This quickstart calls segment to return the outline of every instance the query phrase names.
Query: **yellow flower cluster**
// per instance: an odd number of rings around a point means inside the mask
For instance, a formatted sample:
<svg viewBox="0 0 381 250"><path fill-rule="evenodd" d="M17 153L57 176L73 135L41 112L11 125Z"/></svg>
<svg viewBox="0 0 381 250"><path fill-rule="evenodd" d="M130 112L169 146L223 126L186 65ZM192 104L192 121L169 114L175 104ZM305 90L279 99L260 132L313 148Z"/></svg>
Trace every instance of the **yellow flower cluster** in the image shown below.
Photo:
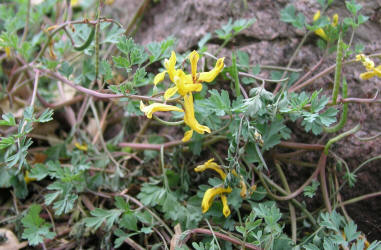
<svg viewBox="0 0 381 250"><path fill-rule="evenodd" d="M225 187L212 187L214 188L209 188L204 194L201 206L202 210L202 213L206 213L212 205L214 198L218 195L222 196L221 197L221 201L223 206L223 213L225 217L229 216L231 212L229 208L227 200L226 193L230 193L232 191L231 187L223 188ZM222 168L216 163L215 163L213 158L201 165L198 166L193 170L197 172L202 172L206 170L207 169L211 169L217 172L220 176L222 180L225 180L226 176L226 174Z"/></svg>
<svg viewBox="0 0 381 250"><path fill-rule="evenodd" d="M189 126L190 130L186 132L182 140L185 142L191 139L194 131L200 134L204 134L206 132L210 133L211 132L209 127L199 124L195 117L194 110L193 97L192 92L200 92L202 89L202 82L212 82L222 70L224 66L224 58L218 59L214 68L208 72L197 73L197 63L199 59L199 54L195 51L191 52L188 57L191 65L191 74L186 74L183 70L175 68L176 62L176 54L172 51L171 56L169 60L165 60L164 65L166 70L156 75L154 79L154 83L155 85L164 80L166 74L168 74L170 80L175 86L168 88L164 94L164 99L167 100L177 93L184 98L184 110L175 106L158 103L154 103L146 107L141 101L140 109L145 113L148 118L152 118L152 113L159 111L173 111L184 112L184 121L187 126Z"/></svg>
<svg viewBox="0 0 381 250"><path fill-rule="evenodd" d="M360 54L356 56L356 61L361 61L365 68L366 68L366 72L360 74L360 78L364 80L370 79L371 78L375 76L381 77L381 65L375 67L375 63L368 57L363 54Z"/></svg>
<svg viewBox="0 0 381 250"><path fill-rule="evenodd" d="M205 193L203 197L202 204L201 203L202 212L205 213L209 210L212 205L214 198L218 195L220 195L223 208L223 213L225 217L229 216L231 212L228 205L227 198L226 194L232 192L232 187L223 188L225 187L214 187L208 189ZM193 170L196 172L202 172L209 169L216 171L220 176L222 180L225 180L227 175L223 169L216 163L215 163L213 158L203 164L198 166ZM240 194L243 199L247 196L247 187L244 180L242 176L240 176L240 184L241 190ZM256 186L254 185L251 189L250 193L255 191ZM234 176L238 177L238 176L235 170L233 170L232 173Z"/></svg>
<svg viewBox="0 0 381 250"><path fill-rule="evenodd" d="M325 32L324 29L320 28L315 31L315 34L319 36L325 40L329 40L328 37ZM336 27L338 23L339 18L338 14L334 14L332 18L333 20L331 24L332 27ZM319 19L321 14L319 9L315 14L313 18L313 20L314 22L318 20Z"/></svg>

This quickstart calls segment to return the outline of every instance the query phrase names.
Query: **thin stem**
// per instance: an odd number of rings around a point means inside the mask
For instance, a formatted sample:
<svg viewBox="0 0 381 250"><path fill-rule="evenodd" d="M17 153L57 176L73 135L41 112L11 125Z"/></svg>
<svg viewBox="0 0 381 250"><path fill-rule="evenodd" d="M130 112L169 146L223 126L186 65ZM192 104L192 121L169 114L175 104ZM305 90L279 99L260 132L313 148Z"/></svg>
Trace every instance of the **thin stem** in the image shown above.
<svg viewBox="0 0 381 250"><path fill-rule="evenodd" d="M260 77L260 76L255 75L244 72L239 72L238 74L243 76L250 77L263 82L263 81L266 82L278 83L281 82L286 81L290 78L282 78L278 80L269 79Z"/></svg>
<svg viewBox="0 0 381 250"><path fill-rule="evenodd" d="M180 246L186 243L189 238L190 238L192 234L200 234L213 235L213 233L214 233L215 237L219 238L223 240L228 241L232 243L237 245L241 245L242 243L241 241L235 238L233 238L227 235L217 232L212 232L212 231L207 229L201 228L196 228L185 232L187 236L185 237ZM246 248L256 250L261 250L261 248L249 243L244 243Z"/></svg>
<svg viewBox="0 0 381 250"><path fill-rule="evenodd" d="M361 126L359 123L358 125L357 125L351 129L333 138L328 141L324 148L324 153L327 155L329 151L330 146L334 143L346 137L347 136L351 135L355 133L359 130L360 130Z"/></svg>
<svg viewBox="0 0 381 250"><path fill-rule="evenodd" d="M205 220L212 234L213 238L217 245L218 249L222 250L221 249L221 248L218 241L214 231L209 222L206 218Z"/></svg>
<svg viewBox="0 0 381 250"><path fill-rule="evenodd" d="M166 174L164 162L164 145L162 145L160 149L160 164L162 169L162 173L164 182L165 190L166 188L167 192L170 191L168 181Z"/></svg>
<svg viewBox="0 0 381 250"><path fill-rule="evenodd" d="M33 107L35 103L37 93L39 78L40 71L37 70L35 74L34 87L32 95L32 97L30 105L31 106Z"/></svg>
<svg viewBox="0 0 381 250"><path fill-rule="evenodd" d="M348 103L344 103L343 106L343 110L341 115L340 120L337 124L331 127L325 127L324 130L325 132L330 133L334 133L342 129L346 123L347 121L348 107ZM348 87L345 78L343 80L342 94L345 99L347 96L347 91Z"/></svg>
<svg viewBox="0 0 381 250"><path fill-rule="evenodd" d="M338 95L341 82L342 66L343 60L343 56L344 44L342 40L342 35L340 32L337 44L337 48L336 65L335 75L334 80L334 84L332 96L332 104L335 105L337 100Z"/></svg>
<svg viewBox="0 0 381 250"><path fill-rule="evenodd" d="M99 48L100 30L100 23L101 5L101 1L103 0L98 0L97 3L97 22L95 28L95 77L94 81L97 82L99 73Z"/></svg>
<svg viewBox="0 0 381 250"><path fill-rule="evenodd" d="M292 240L295 244L296 243L297 229L296 218L295 209L291 202L290 201L288 202L290 213L291 222ZM275 165L279 175L282 183L284 187L288 194L291 194L291 189L290 191L289 185L286 178L284 173L279 163L275 161Z"/></svg>
<svg viewBox="0 0 381 250"><path fill-rule="evenodd" d="M241 94L240 90L240 86L238 74L238 71L236 63L236 55L233 51L232 54L232 61L233 73L234 71L233 75L235 87L235 91L236 97L240 96Z"/></svg>
<svg viewBox="0 0 381 250"><path fill-rule="evenodd" d="M169 126L175 126L182 125L184 122L184 120L176 121L177 122L172 122L166 121L161 119L155 115L153 115L154 120L155 120L164 125Z"/></svg>
<svg viewBox="0 0 381 250"><path fill-rule="evenodd" d="M31 0L28 0L27 5L27 9L25 25L22 38L21 40L21 44L25 41L28 31L29 27L29 23L31 7Z"/></svg>
<svg viewBox="0 0 381 250"><path fill-rule="evenodd" d="M305 34L295 50L288 63L286 67L286 68L290 68L293 62L297 55L297 54L300 50L307 38L311 33L311 31L309 31L306 33ZM274 91L274 94L276 94L279 90L281 86L279 83L278 83ZM283 72L282 78L286 75L286 71Z"/></svg>
<svg viewBox="0 0 381 250"><path fill-rule="evenodd" d="M332 71L336 69L336 64L335 64L325 69L321 72L302 83L294 88L290 88L288 91L290 94L290 92L294 92L303 88L311 84L318 79L328 74ZM353 60L350 60L342 62L342 65L345 65L357 62L355 59L351 59ZM368 57L380 57L381 55L381 53L378 53L374 54L368 55Z"/></svg>
<svg viewBox="0 0 381 250"><path fill-rule="evenodd" d="M274 199L281 201L286 201L296 197L297 196L302 192L303 192L304 188L312 182L317 176L322 169L325 168L327 156L326 154L322 153L319 160L318 165L316 169L312 175L307 179L307 181L291 194L284 196L279 196L274 194L270 189L263 179L263 173L254 167L254 171L258 174L259 178L263 180L263 183L266 190L270 196Z"/></svg>
<svg viewBox="0 0 381 250"><path fill-rule="evenodd" d="M330 202L329 196L327 188L326 177L325 172L325 168L322 168L320 172L320 176L321 188L323 199L327 210L330 214L332 212L332 208Z"/></svg>

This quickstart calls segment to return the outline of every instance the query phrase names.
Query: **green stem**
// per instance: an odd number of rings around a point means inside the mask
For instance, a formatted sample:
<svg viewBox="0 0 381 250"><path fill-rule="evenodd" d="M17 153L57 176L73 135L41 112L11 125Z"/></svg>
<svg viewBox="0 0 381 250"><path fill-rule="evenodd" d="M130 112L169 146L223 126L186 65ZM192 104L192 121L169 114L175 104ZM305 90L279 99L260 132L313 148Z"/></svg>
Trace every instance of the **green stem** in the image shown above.
<svg viewBox="0 0 381 250"><path fill-rule="evenodd" d="M351 135L357 132L361 127L360 123L353 128L333 138L329 140L325 146L324 151L325 154L328 155L329 149L332 144L342 139L347 136Z"/></svg>
<svg viewBox="0 0 381 250"><path fill-rule="evenodd" d="M167 121L161 119L155 115L153 115L154 120L155 120L164 125L171 126L176 126L180 125L184 123L184 120L179 121L175 122L171 122Z"/></svg>
<svg viewBox="0 0 381 250"><path fill-rule="evenodd" d="M165 189L168 191L170 190L169 187L168 180L166 174L164 162L164 145L162 145L160 149L160 155L161 165L163 177Z"/></svg>
<svg viewBox="0 0 381 250"><path fill-rule="evenodd" d="M95 28L95 81L96 83L98 78L99 72L99 49L100 25L100 21L101 5L101 1L103 0L98 0L97 5L97 22Z"/></svg>
<svg viewBox="0 0 381 250"><path fill-rule="evenodd" d="M91 43L93 40L95 32L95 28L93 26L92 29L88 37L85 42L81 45L74 45L74 49L77 51L82 51L86 49ZM70 39L70 35L67 31L67 35L69 36ZM70 40L72 40L71 38ZM66 29L65 30L66 32Z"/></svg>
<svg viewBox="0 0 381 250"><path fill-rule="evenodd" d="M336 104L340 86L341 80L342 67L343 57L344 43L342 40L342 35L340 32L337 44L336 66L334 81L334 84L332 96L332 104L334 105Z"/></svg>
<svg viewBox="0 0 381 250"><path fill-rule="evenodd" d="M297 229L296 218L295 209L292 203L293 202L288 202L290 213L291 222L292 240L295 244L296 243ZM275 165L281 180L284 187L288 194L291 194L291 191L288 184L287 180L283 171L279 163L275 161Z"/></svg>
<svg viewBox="0 0 381 250"><path fill-rule="evenodd" d="M344 103L343 105L343 109L341 117L339 123L331 127L325 127L324 130L325 132L330 133L334 133L342 129L346 123L347 121L348 107L348 103ZM343 83L342 92L343 98L347 98L347 90L348 88L347 83L345 78L343 79Z"/></svg>
<svg viewBox="0 0 381 250"><path fill-rule="evenodd" d="M241 159L244 161L246 165L251 167L257 174L259 177L261 182L266 189L267 193L271 198L276 199L275 195L274 197L271 191L269 192L268 193L269 189L266 188L268 183L278 191L284 195L288 195L288 193L268 177L262 174L254 165L250 163L245 159ZM302 211L315 227L317 227L317 223L316 221L310 212L299 202L295 199L293 198L292 197L291 202Z"/></svg>
<svg viewBox="0 0 381 250"><path fill-rule="evenodd" d="M241 95L240 90L240 85L239 81L238 72L236 61L236 53L232 52L232 64L234 75L235 91L236 97L239 97Z"/></svg>

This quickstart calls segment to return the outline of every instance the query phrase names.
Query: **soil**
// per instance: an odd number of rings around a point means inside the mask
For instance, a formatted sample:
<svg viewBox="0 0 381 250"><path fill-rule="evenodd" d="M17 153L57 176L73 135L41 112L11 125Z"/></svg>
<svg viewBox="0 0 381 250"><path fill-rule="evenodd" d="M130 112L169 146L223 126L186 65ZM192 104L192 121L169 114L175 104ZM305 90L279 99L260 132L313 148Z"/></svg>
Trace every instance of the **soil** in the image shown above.
<svg viewBox="0 0 381 250"><path fill-rule="evenodd" d="M256 18L256 23L246 30L216 56L229 56L233 50L241 50L249 53L251 64L261 64L286 66L292 54L302 38L304 32L280 21L280 10L286 6L291 0L257 0L249 1L205 0L201 1L187 0L162 0L150 5L146 11L135 36L136 40L144 44L154 41L159 41L171 35L178 39L177 51L181 52L188 51L197 47L197 42L208 32L212 33L231 18L235 20L241 18ZM370 1L364 0L359 2L363 5L362 14L369 16L371 20L356 31L353 42L365 44L365 54L381 52L381 0ZM360 230L364 232L369 240L381 239L381 199L377 197L346 206L349 215L357 223ZM332 150L347 162L351 170L355 169L358 165L370 158L381 154L380 138L370 141L361 141L352 136L335 144ZM381 122L381 110L377 104L350 104L348 122L344 129L349 129L359 123L363 126L356 135L360 137L368 137L378 133ZM351 198L381 190L381 172L379 168L381 161L377 159L363 167L357 175L357 181L354 188L345 187L341 193L343 200L347 200ZM349 87L348 97L370 98L380 89L381 83L380 78L362 81L358 77L364 68L359 64L352 64L343 68ZM297 55L293 64L292 68L302 68L305 73L320 60L322 53L316 46L317 37L313 35L306 42ZM117 12L126 27L142 1L136 0L117 0L112 8L113 16ZM317 1L313 0L292 1L297 9L310 19L319 8ZM287 175L291 180L295 180L291 188L296 188L310 175L310 171L300 171L295 167L289 166ZM320 79L305 90L314 90L323 88L323 93L330 93L332 88L333 73ZM336 0L327 12L328 17L337 12L341 18L349 15L345 8L345 0ZM296 138L292 138L299 142L312 143L320 139L310 134ZM334 56L329 56L319 68L318 72L333 64L335 60ZM212 44L208 44L208 49L212 54L222 42L214 38ZM306 200L307 204L318 207L324 203L317 197L313 202ZM292 128L297 136L298 127ZM267 77L269 72L263 71L263 76ZM381 63L381 59L376 59L376 64ZM273 85L266 88L272 89ZM324 143L329 139L325 138ZM301 173L305 174L304 178Z"/></svg>

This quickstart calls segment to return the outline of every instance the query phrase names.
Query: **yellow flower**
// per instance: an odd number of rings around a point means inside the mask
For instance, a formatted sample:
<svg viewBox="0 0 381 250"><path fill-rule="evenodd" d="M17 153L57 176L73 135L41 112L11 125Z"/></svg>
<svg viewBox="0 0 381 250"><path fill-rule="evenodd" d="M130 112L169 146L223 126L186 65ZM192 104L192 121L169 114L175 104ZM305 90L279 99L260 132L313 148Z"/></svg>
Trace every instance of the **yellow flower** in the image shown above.
<svg viewBox="0 0 381 250"><path fill-rule="evenodd" d="M209 209L211 206L216 195L227 193L229 193L233 190L229 187L228 188L218 187L213 187L215 188L211 188L206 191L203 198L201 208L202 206L202 213L206 213Z"/></svg>
<svg viewBox="0 0 381 250"><path fill-rule="evenodd" d="M78 150L87 151L88 149L88 145L84 143L85 144L81 144L77 142L74 143L74 144L76 148L80 149Z"/></svg>
<svg viewBox="0 0 381 250"><path fill-rule="evenodd" d="M190 130L186 131L183 138L182 139L183 142L187 142L188 141L192 138L193 134L193 130Z"/></svg>
<svg viewBox="0 0 381 250"><path fill-rule="evenodd" d="M30 178L29 175L29 171L26 171L24 176L24 180L26 184L28 184L33 181L38 180L35 178Z"/></svg>
<svg viewBox="0 0 381 250"><path fill-rule="evenodd" d="M213 158L209 160L202 165L197 166L194 170L196 172L202 172L206 170L207 169L211 169L215 171L220 175L222 180L225 180L226 176L226 174L223 170L218 164L214 162L214 158Z"/></svg>
<svg viewBox="0 0 381 250"><path fill-rule="evenodd" d="M325 40L328 41L329 39L325 32L323 28L318 28L320 29L315 30L315 34L319 36ZM336 27L338 24L339 18L338 14L334 14L332 18L334 20L331 22L331 26L333 27ZM316 22L320 17L320 12L319 10L314 14L313 21Z"/></svg>
<svg viewBox="0 0 381 250"><path fill-rule="evenodd" d="M242 175L241 177L240 184L241 188L240 195L242 198L245 198L247 194L247 187L245 181L244 182Z"/></svg>
<svg viewBox="0 0 381 250"><path fill-rule="evenodd" d="M207 72L202 72L197 74L197 63L199 59L199 55L196 51L192 51L190 55L189 54L189 58L191 65L191 73L190 75L186 75L186 83L194 83L209 82L213 81L222 70L224 67L224 56L223 58L219 58L216 63L214 68L211 71Z"/></svg>
<svg viewBox="0 0 381 250"><path fill-rule="evenodd" d="M363 54L360 54L356 55L356 61L361 61L365 68L368 71L360 74L360 78L363 80L366 80L376 76L381 77L381 65L380 65L376 67L375 66L374 62L368 57Z"/></svg>
<svg viewBox="0 0 381 250"><path fill-rule="evenodd" d="M222 70L224 66L224 58L218 59L216 63L214 68L209 72L205 72L197 73L197 64L199 59L199 55L196 51L192 51L188 56L191 66L191 74L186 74L181 70L176 70L175 68L176 60L176 56L174 51L172 51L170 59L165 61L164 64L166 71L160 73L155 76L154 81L155 85L160 82L164 79L166 73L168 73L171 81L176 84L176 86L179 90L179 95L185 95L190 90L180 93L182 88L181 86L185 86L189 84L199 84L202 82L209 82L213 81L216 77ZM176 83L175 76L178 76L183 82ZM202 86L199 86L196 88L200 90L191 90L194 91L201 91ZM178 91L170 90L174 93L172 95Z"/></svg>
<svg viewBox="0 0 381 250"><path fill-rule="evenodd" d="M166 69L166 71L164 71L156 75L154 79L154 85L155 85L163 80L167 72L169 76L171 81L174 82L174 77L176 72L175 68L176 62L176 55L174 51L172 51L169 60L166 59L164 63L164 65Z"/></svg>
<svg viewBox="0 0 381 250"><path fill-rule="evenodd" d="M223 206L223 213L226 218L230 215L231 212L229 207L228 204L226 195L221 195L221 199Z"/></svg>
<svg viewBox="0 0 381 250"><path fill-rule="evenodd" d="M202 90L202 84L198 83L194 84L185 83L186 77L185 73L181 70L176 70L174 77L175 86L171 88L167 89L164 95L164 99L167 100L171 97L178 92L181 96L184 96L189 93L194 91L198 92Z"/></svg>
<svg viewBox="0 0 381 250"><path fill-rule="evenodd" d="M200 134L204 134L206 132L210 133L211 132L209 127L202 125L199 124L195 117L194 110L193 97L192 93L190 93L184 96L184 110L185 108L184 121L186 125L187 125L193 130ZM188 132L188 136L184 136L183 141L185 138L189 140L192 137L189 137L189 133L194 133L192 132Z"/></svg>
<svg viewBox="0 0 381 250"><path fill-rule="evenodd" d="M257 186L255 184L251 186L250 189L250 195L252 195L256 190Z"/></svg>
<svg viewBox="0 0 381 250"><path fill-rule="evenodd" d="M140 103L140 110L145 113L146 117L150 119L152 118L152 114L159 111L171 111L184 112L184 110L175 106L159 103L154 103L150 105L146 106L144 105L142 101Z"/></svg>
<svg viewBox="0 0 381 250"><path fill-rule="evenodd" d="M332 26L335 27L337 26L339 18L338 14L337 13L333 15L333 17Z"/></svg>

